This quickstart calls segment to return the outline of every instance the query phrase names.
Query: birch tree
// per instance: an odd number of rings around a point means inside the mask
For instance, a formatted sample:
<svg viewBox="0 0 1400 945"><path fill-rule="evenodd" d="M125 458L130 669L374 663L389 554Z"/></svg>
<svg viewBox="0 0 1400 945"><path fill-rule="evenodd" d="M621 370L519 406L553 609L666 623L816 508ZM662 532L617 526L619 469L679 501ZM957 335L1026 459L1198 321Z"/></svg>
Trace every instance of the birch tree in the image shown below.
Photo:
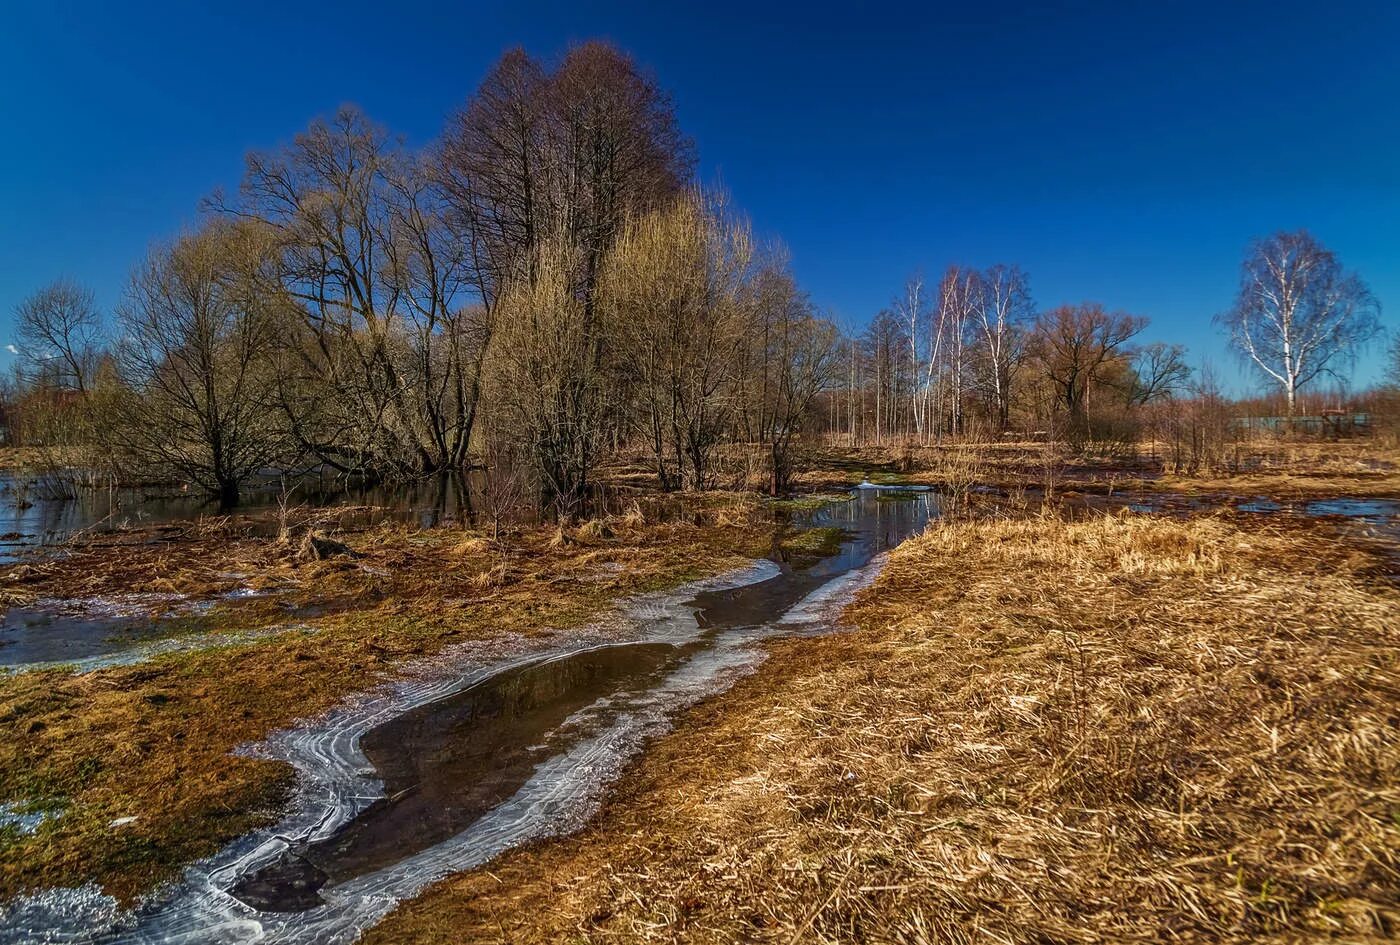
<svg viewBox="0 0 1400 945"><path fill-rule="evenodd" d="M947 410L937 410L940 425L946 415L951 433L957 434L962 426L962 404L964 392L964 339L967 326L973 321L982 291L980 274L975 270L955 265L949 267L940 283L939 298L930 352L929 369L930 380L938 391L947 390ZM938 384L938 375L943 375L943 384Z"/></svg>
<svg viewBox="0 0 1400 945"><path fill-rule="evenodd" d="M1335 254L1325 248L1307 231L1277 233L1255 243L1243 263L1240 290L1234 306L1218 318L1236 352L1265 378L1281 387L1290 417L1295 414L1299 390L1320 376L1335 375L1379 330L1379 304L1359 276L1345 270Z"/></svg>
<svg viewBox="0 0 1400 945"><path fill-rule="evenodd" d="M906 282L903 296L895 300L894 307L907 329L910 378L914 379L910 386L910 400L909 405L914 433L922 440L925 434L926 404L929 386L925 371L920 359L921 326L929 320L928 304L922 275L916 274Z"/></svg>
<svg viewBox="0 0 1400 945"><path fill-rule="evenodd" d="M1034 319L1034 307L1026 274L1018 267L997 264L982 274L974 315L974 328L985 366L985 381L999 429L1005 431L1009 424L1011 389L1013 377L1023 358L1026 329Z"/></svg>

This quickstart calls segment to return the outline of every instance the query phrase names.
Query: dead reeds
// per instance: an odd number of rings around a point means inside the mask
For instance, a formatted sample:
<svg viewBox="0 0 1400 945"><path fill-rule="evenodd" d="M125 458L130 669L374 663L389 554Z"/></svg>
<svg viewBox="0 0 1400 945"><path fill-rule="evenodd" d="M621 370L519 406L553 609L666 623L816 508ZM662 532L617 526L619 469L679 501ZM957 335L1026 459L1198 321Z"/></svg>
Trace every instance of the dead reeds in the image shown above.
<svg viewBox="0 0 1400 945"><path fill-rule="evenodd" d="M1124 515L1069 523L1054 517L941 524L897 550L884 574L851 612L859 631L779 644L761 673L695 711L624 780L615 799L582 835L515 852L482 871L446 881L369 933L370 942L1042 942L1379 940L1400 931L1400 596L1374 577L1369 554L1298 526L1246 529L1228 517L1180 520Z"/></svg>

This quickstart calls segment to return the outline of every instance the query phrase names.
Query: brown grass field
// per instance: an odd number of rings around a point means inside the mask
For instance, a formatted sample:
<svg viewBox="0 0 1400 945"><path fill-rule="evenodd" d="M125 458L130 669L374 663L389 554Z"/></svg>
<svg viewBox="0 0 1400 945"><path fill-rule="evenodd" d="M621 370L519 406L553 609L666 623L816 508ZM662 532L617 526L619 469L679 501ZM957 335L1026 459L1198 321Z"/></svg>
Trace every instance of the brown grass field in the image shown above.
<svg viewBox="0 0 1400 945"><path fill-rule="evenodd" d="M1400 592L1380 576L1389 566L1375 549L1339 540L1324 527L1213 516L1186 521L1124 513L1073 523L1052 517L943 524L896 550L885 573L850 609L854 631L775 644L768 664L732 691L695 709L626 776L610 803L581 834L516 850L488 867L445 881L399 909L366 937L376 945L459 942L1040 942L1381 940L1400 933Z"/></svg>
<svg viewBox="0 0 1400 945"><path fill-rule="evenodd" d="M589 621L618 598L723 570L766 552L771 530L750 520L755 503L733 496L709 499L694 521L651 525L632 517L611 520L605 538L587 524L561 545L553 528L518 529L500 543L472 531L386 525L340 536L362 557L309 561L298 559L294 544L227 534L217 522L174 540L153 541L143 532L98 537L60 556L11 566L0 572L6 602L138 592L182 593L203 599L241 583L280 592L273 597L220 607L183 627L186 634L294 623L316 629L242 644L165 655L149 662L75 675L63 669L0 675L0 800L53 803L65 812L30 835L0 829L0 898L50 885L75 885L91 879L127 901L253 827L273 821L293 775L288 765L233 756L231 750L329 708L350 694L392 677L405 661L434 653L448 643L566 629ZM314 608L305 615L288 616L285 605ZM111 821L134 816L135 822L113 829Z"/></svg>
<svg viewBox="0 0 1400 945"><path fill-rule="evenodd" d="M367 934L367 942L1036 942L1381 940L1400 933L1400 606L1396 549L1332 522L1291 516L1076 514L1070 519L990 497L972 513L997 517L946 521L895 551L883 576L848 609L849 632L774 643L761 671L685 715L635 765L583 833L526 847L432 888ZM240 586L268 592L178 622L180 634L307 623L315 629L77 675L58 670L0 676L0 801L48 801L65 812L30 835L0 828L0 896L92 880L129 902L245 831L274 820L292 782L287 765L233 756L232 750L320 712L451 643L577 627L623 596L714 572L771 550L772 524L752 495L692 495L660 525L637 513L575 528L515 527L496 542L477 530L384 525L335 532L359 557L315 561L233 519L86 536L63 553L0 568L0 603L145 592L211 600ZM1150 492L1208 496L1400 496L1400 454L1371 444L1284 444L1236 476L1168 477L1105 458L1057 459L1056 495ZM1035 489L1048 469L1038 443L994 447L849 451L825 458L801 480L806 490L834 489L862 479ZM834 536L821 529L787 541L793 554L830 552ZM814 507L819 495L777 507Z"/></svg>
<svg viewBox="0 0 1400 945"><path fill-rule="evenodd" d="M974 474L977 484L1008 489L1043 487L1049 478L1057 489L1093 493L1131 490L1244 497L1265 496L1276 498L1400 496L1400 449L1374 440L1355 439L1332 442L1261 439L1240 447L1237 471L1216 470L1189 475L1161 471L1165 448L1153 443L1139 444L1133 457L1068 452L1045 443L1027 442L952 444L943 446L877 447L838 450L798 477L805 488L821 490L857 483L866 474L873 480L945 484L950 479Z"/></svg>

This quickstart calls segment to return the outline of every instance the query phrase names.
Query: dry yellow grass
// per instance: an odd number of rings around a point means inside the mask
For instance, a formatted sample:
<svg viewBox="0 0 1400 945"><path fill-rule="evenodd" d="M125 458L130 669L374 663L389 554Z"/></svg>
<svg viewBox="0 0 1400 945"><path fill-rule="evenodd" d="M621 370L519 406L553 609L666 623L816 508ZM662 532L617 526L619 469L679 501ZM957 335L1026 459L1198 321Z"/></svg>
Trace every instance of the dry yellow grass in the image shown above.
<svg viewBox="0 0 1400 945"><path fill-rule="evenodd" d="M1163 444L1139 443L1136 458L1075 455L1068 448L1028 442L946 444L942 446L872 447L831 452L814 460L813 467L797 477L804 488L818 490L854 482L868 474L876 483L885 480L952 486L971 468L976 470L976 482L1008 489L1044 485L1048 474L1054 477L1056 489L1095 493L1107 491L1141 490L1242 496L1265 495L1281 499L1354 496L1400 497L1400 450L1371 438L1331 441L1293 441L1262 436L1240 446L1235 458L1240 465L1234 475L1222 471L1191 476L1159 472L1170 450Z"/></svg>
<svg viewBox="0 0 1400 945"><path fill-rule="evenodd" d="M948 524L904 545L852 612L858 631L779 644L761 673L693 712L624 779L614 799L582 834L516 851L484 869L446 881L394 913L366 939L379 945L439 942L1042 942L1378 940L1400 932L1400 596L1376 577L1377 558L1312 529L1243 527L1224 517L1181 521L1127 515L1070 524L1052 518Z"/></svg>

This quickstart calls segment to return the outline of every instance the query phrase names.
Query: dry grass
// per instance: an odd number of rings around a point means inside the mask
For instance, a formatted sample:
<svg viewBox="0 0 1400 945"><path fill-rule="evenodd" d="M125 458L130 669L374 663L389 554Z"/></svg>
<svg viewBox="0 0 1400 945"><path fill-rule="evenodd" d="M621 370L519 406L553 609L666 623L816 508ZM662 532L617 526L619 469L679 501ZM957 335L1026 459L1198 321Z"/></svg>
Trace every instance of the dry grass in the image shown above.
<svg viewBox="0 0 1400 945"><path fill-rule="evenodd" d="M54 670L0 677L0 801L55 805L66 812L29 836L0 829L0 898L38 887L94 880L121 897L131 897L254 826L270 821L290 782L291 770L283 764L232 757L229 752L387 678L406 660L430 654L451 642L578 625L621 595L671 584L740 563L766 544L769 529L748 523L733 525L653 524L623 519L590 529L591 541L554 547L549 528L520 530L500 543L471 532L384 526L341 537L359 557L300 562L294 542L190 537L174 543L79 547L70 558L12 568L6 586L25 596L79 596L159 589L198 596L224 589L230 581L281 588L283 595L219 610L188 631L293 621L313 624L315 634L291 633L244 645L168 655L146 664L76 675ZM318 614L287 617L285 602ZM117 828L109 823L133 815L138 820Z"/></svg>
<svg viewBox="0 0 1400 945"><path fill-rule="evenodd" d="M1165 475L1150 484L1155 488L1183 492L1230 492L1236 494L1265 494L1280 498L1305 498L1315 496L1400 496L1400 451L1365 439L1324 443L1319 442L1293 443L1282 441L1253 450L1248 467L1236 476L1206 476L1192 477Z"/></svg>
<svg viewBox="0 0 1400 945"><path fill-rule="evenodd" d="M875 447L829 452L797 478L801 487L813 491L858 482L866 474L873 481L924 483L955 491L966 482L969 468L977 484L1012 489L1043 486L1053 476L1055 488L1088 493L1135 490L1268 496L1281 499L1354 496L1400 496L1400 451L1376 440L1300 441L1261 437L1239 448L1240 471L1234 475L1185 476L1160 473L1163 449L1150 443L1140 445L1136 461L1121 457L1065 454L1052 470L1046 466L1047 444L1028 442L982 443L949 443L942 446L904 447Z"/></svg>
<svg viewBox="0 0 1400 945"><path fill-rule="evenodd" d="M1400 594L1375 579L1376 558L1314 529L1243 526L1226 516L1186 521L1126 515L1076 523L1047 518L943 525L898 549L885 573L852 610L857 632L778 644L763 671L690 714L622 783L614 799L583 834L518 850L484 869L449 880L395 912L366 938L371 943L468 942L1044 942L1377 940L1400 930Z"/></svg>

